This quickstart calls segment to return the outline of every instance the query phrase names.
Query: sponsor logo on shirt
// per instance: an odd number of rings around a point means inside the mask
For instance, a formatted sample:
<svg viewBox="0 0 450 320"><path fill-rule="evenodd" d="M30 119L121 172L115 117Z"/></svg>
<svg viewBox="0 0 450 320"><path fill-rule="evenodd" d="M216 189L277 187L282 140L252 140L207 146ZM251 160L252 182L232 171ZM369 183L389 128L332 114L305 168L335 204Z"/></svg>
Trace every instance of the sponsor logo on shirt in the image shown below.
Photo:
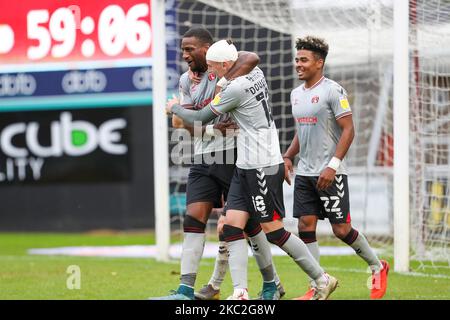
<svg viewBox="0 0 450 320"><path fill-rule="evenodd" d="M300 118L296 118L296 121L301 124L310 125L314 125L318 122L318 118L316 117L298 117Z"/></svg>
<svg viewBox="0 0 450 320"><path fill-rule="evenodd" d="M311 100L311 103L314 103L312 104L317 103L319 102L319 96L315 95L317 96L313 96Z"/></svg>

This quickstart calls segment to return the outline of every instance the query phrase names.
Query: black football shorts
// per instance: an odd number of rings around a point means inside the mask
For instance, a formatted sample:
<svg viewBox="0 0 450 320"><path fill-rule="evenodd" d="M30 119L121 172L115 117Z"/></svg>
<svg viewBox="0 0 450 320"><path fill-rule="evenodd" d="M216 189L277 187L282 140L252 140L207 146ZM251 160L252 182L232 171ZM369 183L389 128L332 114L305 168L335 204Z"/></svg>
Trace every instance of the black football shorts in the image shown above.
<svg viewBox="0 0 450 320"><path fill-rule="evenodd" d="M268 222L284 218L285 212L283 198L284 162L281 164L264 168L247 170L245 169L236 168L234 175L232 179L226 205L226 210L238 210L248 212L252 218L256 218L261 222Z"/></svg>
<svg viewBox="0 0 450 320"><path fill-rule="evenodd" d="M220 208L223 206L222 201L222 194L225 201L226 201L232 177L236 168L234 164L195 164L191 166L188 177L186 192L186 201L187 205L198 202L211 202L215 208Z"/></svg>
<svg viewBox="0 0 450 320"><path fill-rule="evenodd" d="M336 175L335 180L330 187L324 190L318 190L317 187L318 176L302 176L298 175L295 177L294 196L294 205L293 216L297 218L309 215L317 215L321 219L329 218L330 223L334 224L347 223L351 222L349 200L349 195L347 175Z"/></svg>

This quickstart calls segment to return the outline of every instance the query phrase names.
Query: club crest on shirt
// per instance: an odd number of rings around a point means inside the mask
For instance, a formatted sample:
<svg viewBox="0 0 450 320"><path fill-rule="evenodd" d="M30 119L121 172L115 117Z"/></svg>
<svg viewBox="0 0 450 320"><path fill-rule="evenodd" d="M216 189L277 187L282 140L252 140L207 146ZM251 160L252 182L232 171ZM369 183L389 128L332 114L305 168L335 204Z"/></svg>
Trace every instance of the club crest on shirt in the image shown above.
<svg viewBox="0 0 450 320"><path fill-rule="evenodd" d="M212 81L216 79L216 75L213 73L209 73L208 77L209 81Z"/></svg>
<svg viewBox="0 0 450 320"><path fill-rule="evenodd" d="M311 100L311 103L314 103L312 104L317 103L319 102L319 96L315 95L317 96L313 96Z"/></svg>

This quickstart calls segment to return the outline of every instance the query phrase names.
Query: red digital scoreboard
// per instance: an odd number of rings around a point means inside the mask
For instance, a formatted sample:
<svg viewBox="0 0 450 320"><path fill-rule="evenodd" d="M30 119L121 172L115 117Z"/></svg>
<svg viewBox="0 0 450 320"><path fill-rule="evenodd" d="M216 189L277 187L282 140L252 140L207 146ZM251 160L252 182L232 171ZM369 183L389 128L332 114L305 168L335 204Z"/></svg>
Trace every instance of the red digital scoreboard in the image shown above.
<svg viewBox="0 0 450 320"><path fill-rule="evenodd" d="M57 68L55 64L66 63L67 68L72 67L73 63L90 64L95 61L101 66L108 66L116 60L130 60L131 65L139 64L139 59L151 57L152 34L150 1L134 0L38 0L0 1L0 70L5 70L8 65L10 70L35 70L37 64L51 69Z"/></svg>
<svg viewBox="0 0 450 320"><path fill-rule="evenodd" d="M1 0L0 5L0 112L10 111L59 109L84 107L127 106L152 105L152 50L153 36L151 8L151 0L17 0L5 1ZM168 37L175 34L175 9L173 4L166 8L166 28ZM167 65L169 91L176 88L178 79L177 65L173 62ZM167 39L167 53L171 58L166 61L175 61L176 51L174 39Z"/></svg>

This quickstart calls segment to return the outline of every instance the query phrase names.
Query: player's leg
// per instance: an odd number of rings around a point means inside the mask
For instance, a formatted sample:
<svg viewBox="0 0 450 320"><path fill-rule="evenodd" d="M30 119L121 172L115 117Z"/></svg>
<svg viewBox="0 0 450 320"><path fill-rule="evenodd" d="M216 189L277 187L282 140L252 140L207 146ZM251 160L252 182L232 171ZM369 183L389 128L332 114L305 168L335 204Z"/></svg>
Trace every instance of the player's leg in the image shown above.
<svg viewBox="0 0 450 320"><path fill-rule="evenodd" d="M207 165L200 164L191 166L189 174L186 193L187 199L187 210L183 225L184 235L181 258L181 271L180 284L175 294L160 298L158 299L177 300L190 300L194 299L194 287L199 265L203 252L205 241L205 232L206 224L212 209L215 204L220 204L221 191L220 187L209 175Z"/></svg>
<svg viewBox="0 0 450 320"><path fill-rule="evenodd" d="M263 300L278 300L282 297L277 287L281 286L279 278L274 267L270 245L265 234L262 230L260 223L255 217L251 217L245 226L244 231L247 235L251 249L256 260L263 279L263 288L258 297Z"/></svg>
<svg viewBox="0 0 450 320"><path fill-rule="evenodd" d="M340 223L340 224L333 222L332 225L333 232L335 236L354 249L357 254L368 264L372 271L377 272L383 268L382 264L375 253L370 246L365 236L360 232L353 228L351 223Z"/></svg>
<svg viewBox="0 0 450 320"><path fill-rule="evenodd" d="M243 230L249 218L248 201L247 203L245 191L241 182L244 176L243 170L236 168L231 183L227 198L226 213L225 223L223 229L224 240L228 243L229 257L228 262L234 290L233 295L228 298L234 300L248 300L248 286L247 275L248 255L247 242L245 239Z"/></svg>
<svg viewBox="0 0 450 320"><path fill-rule="evenodd" d="M317 261L320 262L320 255L319 246L316 237L317 220L325 218L321 214L322 210L322 206L314 185L313 186L314 181L310 177L297 175L295 178L294 193L294 205L293 216L298 219L298 231L300 239L305 243L312 254Z"/></svg>
<svg viewBox="0 0 450 320"><path fill-rule="evenodd" d="M289 255L302 270L311 278L315 281L317 288L310 300L326 300L332 292L337 288L337 280L333 277L325 273L301 239L292 235L284 229L284 226L281 220L274 220L274 221L262 223L264 232L266 232L268 240L278 246Z"/></svg>
<svg viewBox="0 0 450 320"><path fill-rule="evenodd" d="M219 239L219 246L212 275L207 285L203 286L199 291L195 293L195 298L201 300L220 300L220 288L225 276L228 269L228 257L229 253L228 249L228 245L224 238L223 231L223 226L225 222L225 216L220 214L217 224L217 231Z"/></svg>
<svg viewBox="0 0 450 320"><path fill-rule="evenodd" d="M274 274L271 255L270 248L269 244L265 235L262 231L259 221L255 221L255 218L250 218L245 226L244 231L247 236L252 251L262 275L263 281L268 282L274 281Z"/></svg>
<svg viewBox="0 0 450 320"><path fill-rule="evenodd" d="M187 205L187 213L183 225L184 235L181 258L181 274L179 288L171 294L163 297L153 298L157 300L194 300L194 287L199 265L203 252L205 241L205 230L207 218L213 206L213 202L195 202Z"/></svg>
<svg viewBox="0 0 450 320"><path fill-rule="evenodd" d="M263 287L259 295L259 299L265 300L270 299L270 300L279 299L284 296L285 292L273 262L270 245L265 234L262 230L261 226L259 222L259 217L255 216L249 220L244 231L245 231L248 236L253 254L256 260L263 278ZM256 178L264 179L261 173L256 172L257 174Z"/></svg>
<svg viewBox="0 0 450 320"><path fill-rule="evenodd" d="M294 209L293 216L298 219L298 228L299 236L306 245L308 249L316 260L316 261L320 263L320 257L319 246L316 237L316 228L320 213L322 211L320 199L319 199L314 186L312 184L311 177L301 176L297 175L295 179L294 192ZM297 300L309 300L314 296L316 285L313 279L309 278L310 286L306 293L302 296L295 299Z"/></svg>
<svg viewBox="0 0 450 320"><path fill-rule="evenodd" d="M320 264L320 256L319 245L316 236L316 230L318 218L317 215L303 215L298 218L298 230L300 239L304 242L308 249L319 264ZM296 298L296 300L310 300L314 296L315 292L316 285L314 280L309 277L309 281L310 285L307 291L303 296Z"/></svg>
<svg viewBox="0 0 450 320"><path fill-rule="evenodd" d="M266 234L268 240L278 246L290 256L310 277L316 281L318 288L315 296L311 299L327 299L330 294L334 291L337 285L337 280L333 277L327 275L320 266L311 254L306 246L300 238L291 235L291 233L285 230L281 217L284 215L283 192L282 186L284 178L284 164L278 165L258 170L254 170L254 173L248 172L246 183L250 190L255 210L260 218L262 228Z"/></svg>
<svg viewBox="0 0 450 320"><path fill-rule="evenodd" d="M366 238L363 234L352 227L351 223L345 223L337 224L333 223L332 226L334 234L345 243L354 249L358 256L360 256L368 265L372 271L372 278L371 299L381 299L385 294L387 287L387 277L389 270L389 265L387 261L379 259L369 244Z"/></svg>
<svg viewBox="0 0 450 320"><path fill-rule="evenodd" d="M318 215L303 215L298 220L298 227L299 237L307 246L314 258L320 263L320 253L319 246L316 235L316 231L318 219Z"/></svg>
<svg viewBox="0 0 450 320"><path fill-rule="evenodd" d="M225 224L223 230L225 240L228 244L229 255L228 262L234 290L233 295L228 298L230 300L248 300L248 276L247 272L248 262L247 243L244 236L243 230L249 217L248 212L244 211L230 209L232 210L227 210Z"/></svg>
<svg viewBox="0 0 450 320"><path fill-rule="evenodd" d="M225 240L223 233L223 227L225 223L225 215L220 215L217 226L217 231L219 239L219 245L218 254L216 258L215 266L214 271L210 280L209 283L213 285L214 289L218 290L223 282L225 276L228 269L228 257L229 255L228 244Z"/></svg>
<svg viewBox="0 0 450 320"><path fill-rule="evenodd" d="M374 251L369 244L365 236L352 227L350 213L348 183L346 175L337 175L334 182L328 189L320 192L320 195L323 202L324 208L327 212L335 236L354 249L357 254L366 262L371 269L373 274L373 279L371 297L373 299L379 299L384 295L387 287L387 275L389 268L387 261L380 261Z"/></svg>
<svg viewBox="0 0 450 320"><path fill-rule="evenodd" d="M187 211L183 226L184 235L181 258L181 272L180 285L177 291L192 298L194 297L194 287L200 261L202 256L205 243L205 233L206 223L213 206L213 202L195 202L187 205Z"/></svg>
<svg viewBox="0 0 450 320"><path fill-rule="evenodd" d="M258 221L250 218L244 230L247 235L253 254L256 260L263 278L264 285L262 290L259 295L261 299L271 296L271 300L281 298L285 293L284 289L281 283L273 262L269 243ZM228 245L224 239L223 234L223 225L225 220L225 216L221 216L218 221L217 230L219 237L219 249L216 257L214 271L207 285L203 286L195 295L196 299L203 300L218 300L220 296L220 287L228 269ZM267 283L274 281L274 291L271 295ZM265 292L265 297L262 296Z"/></svg>
<svg viewBox="0 0 450 320"><path fill-rule="evenodd" d="M224 207L220 213L217 211L218 215L217 230L219 241L219 249L216 257L214 269L211 277L207 285L203 286L199 291L195 293L196 298L202 300L215 300L220 298L220 287L228 269L228 245L224 239L223 232L223 227L225 220ZM234 163L237 156L237 149L229 149L227 150L216 153L216 163L209 166L209 174L222 189L222 206L226 202L232 178L234 175L235 167ZM217 208L212 211L218 210Z"/></svg>
<svg viewBox="0 0 450 320"><path fill-rule="evenodd" d="M253 216L247 222L245 229L258 266L263 277L263 287L260 296L263 300L275 300L279 299L281 295L278 290L276 281L275 280L276 276L274 270L270 245L265 235L262 231L259 221L259 217L254 215L255 211L254 208L259 199L251 196L253 187L257 184L249 186L247 179L248 174L254 178L256 178L257 170L248 170L236 169L236 175L239 179L239 184L234 183L234 186L239 185L239 189L240 197L239 196L240 205L236 205L236 201L234 201L234 207L243 210L248 207L247 212L253 212ZM236 192L230 191L230 194L236 195ZM237 191L235 187L233 191Z"/></svg>
<svg viewBox="0 0 450 320"><path fill-rule="evenodd" d="M277 289L279 296L280 300L286 293L286 292L283 285L282 286L281 280L278 273L276 266L272 257L272 264L274 272L274 278ZM267 240L267 237L266 238ZM262 300L262 297L261 298Z"/></svg>

